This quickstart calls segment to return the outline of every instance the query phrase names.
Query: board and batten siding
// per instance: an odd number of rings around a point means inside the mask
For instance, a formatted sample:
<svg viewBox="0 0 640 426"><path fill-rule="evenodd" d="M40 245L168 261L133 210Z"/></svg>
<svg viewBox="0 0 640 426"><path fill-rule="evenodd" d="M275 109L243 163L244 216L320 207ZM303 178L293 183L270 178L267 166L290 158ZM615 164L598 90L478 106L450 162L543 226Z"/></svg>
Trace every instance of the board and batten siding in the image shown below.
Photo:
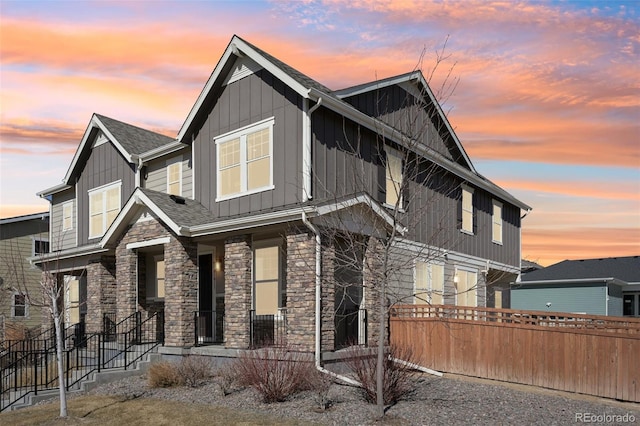
<svg viewBox="0 0 640 426"><path fill-rule="evenodd" d="M95 188L121 180L121 208L135 189L135 178L134 165L127 162L126 160L111 143L104 143L93 148L90 153L78 179L77 184L78 193L77 206L79 227L78 228L78 245L83 245L88 243L89 227L89 202L88 191ZM97 241L97 239L92 239L91 242Z"/></svg>
<svg viewBox="0 0 640 426"><path fill-rule="evenodd" d="M574 313L582 313L596 315L607 315L607 287L604 283L594 284L576 284L554 285L532 284L521 283L520 285L516 284L511 288L511 309ZM552 304L547 307L547 303Z"/></svg>
<svg viewBox="0 0 640 426"><path fill-rule="evenodd" d="M193 185L191 161L191 151L185 151L178 155L170 157L165 157L152 161L146 167L146 178L144 183L144 187L153 190L167 193L167 166L175 161L179 157L181 158L182 168L182 196L188 198L193 198Z"/></svg>
<svg viewBox="0 0 640 426"><path fill-rule="evenodd" d="M296 204L300 201L302 184L302 98L290 88L267 71L263 69L220 88L208 114L196 134L194 142L195 182L195 199L208 208L217 217L226 217L247 214ZM229 132L274 116L272 161L274 189L216 202L217 181L216 170L216 148L214 138Z"/></svg>
<svg viewBox="0 0 640 426"><path fill-rule="evenodd" d="M503 244L492 243L492 202L494 198L491 194L478 188L474 188L474 235L460 232L458 214L461 204L461 189L462 179L430 163L425 162L419 178L413 180L408 187L408 192L405 196L407 214L402 219L402 223L408 227L406 238L426 244L505 264L517 269L520 267L520 209L500 199L495 199L503 204ZM327 202L355 193L366 192L381 203L385 202L385 165L383 145L378 135L321 106L312 116L312 182L313 200Z"/></svg>
<svg viewBox="0 0 640 426"><path fill-rule="evenodd" d="M75 195L75 187L52 195L52 203L50 223L51 223L51 247L52 251L56 251L76 247L77 223L77 216ZM68 202L72 203L72 229L63 232L63 206Z"/></svg>

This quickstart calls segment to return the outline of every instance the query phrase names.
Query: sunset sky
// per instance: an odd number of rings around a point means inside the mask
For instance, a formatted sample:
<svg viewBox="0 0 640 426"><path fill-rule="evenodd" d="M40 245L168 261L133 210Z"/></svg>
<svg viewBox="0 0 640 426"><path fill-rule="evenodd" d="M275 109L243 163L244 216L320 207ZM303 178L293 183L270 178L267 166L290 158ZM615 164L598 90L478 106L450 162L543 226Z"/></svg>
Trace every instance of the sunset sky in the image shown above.
<svg viewBox="0 0 640 426"><path fill-rule="evenodd" d="M422 69L427 76L434 63L434 52L447 40L448 61L437 70L431 84L436 91L453 64L452 76L460 81L443 108L478 171L534 208L523 222L522 257L548 265L564 259L640 255L640 1L421 1L342 0L275 2L68 1L0 1L0 218L48 210L48 204L34 193L60 183L94 111L174 137L233 34L238 35L334 90L414 70L424 50Z"/></svg>

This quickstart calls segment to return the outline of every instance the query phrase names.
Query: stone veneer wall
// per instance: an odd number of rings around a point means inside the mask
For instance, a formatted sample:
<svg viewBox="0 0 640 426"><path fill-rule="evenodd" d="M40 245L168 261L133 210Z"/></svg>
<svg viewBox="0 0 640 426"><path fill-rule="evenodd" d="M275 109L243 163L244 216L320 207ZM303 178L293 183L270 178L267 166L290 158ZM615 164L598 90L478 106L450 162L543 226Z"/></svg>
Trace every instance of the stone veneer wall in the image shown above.
<svg viewBox="0 0 640 426"><path fill-rule="evenodd" d="M249 324L249 312L251 308L251 293L252 281L251 277L252 265L252 254L249 235L243 235L228 238L225 242L225 257L224 261L225 281L225 310L224 333L225 347L247 349L250 343Z"/></svg>
<svg viewBox="0 0 640 426"><path fill-rule="evenodd" d="M287 344L291 349L301 351L313 351L315 346L315 236L309 232L293 229L287 235L286 260L287 328Z"/></svg>
<svg viewBox="0 0 640 426"><path fill-rule="evenodd" d="M380 282L384 277L383 264L384 248L378 239L371 237L366 247L363 272L364 294L364 305L367 311L367 346L376 346L380 335L379 328L379 312ZM385 344L388 344L388 321L385 321Z"/></svg>
<svg viewBox="0 0 640 426"><path fill-rule="evenodd" d="M321 291L322 308L321 315L321 351L331 351L335 350L335 248L330 243L322 245L322 265L321 274L322 278Z"/></svg>
<svg viewBox="0 0 640 426"><path fill-rule="evenodd" d="M103 314L116 315L116 261L114 256L103 256L93 260L86 266L87 282L86 330L88 333L101 332L103 327Z"/></svg>
<svg viewBox="0 0 640 426"><path fill-rule="evenodd" d="M172 236L170 242L166 244L164 256L165 262L165 346L192 346L195 340L194 313L197 309L198 288L197 243L189 238L181 237L177 238Z"/></svg>

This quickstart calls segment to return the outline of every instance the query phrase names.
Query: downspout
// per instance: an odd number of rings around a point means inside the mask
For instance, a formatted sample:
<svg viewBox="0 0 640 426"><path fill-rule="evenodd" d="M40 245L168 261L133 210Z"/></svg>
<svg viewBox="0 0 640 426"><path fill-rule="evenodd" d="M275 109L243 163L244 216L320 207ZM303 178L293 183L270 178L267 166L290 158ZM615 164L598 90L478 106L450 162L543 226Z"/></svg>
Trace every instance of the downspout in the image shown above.
<svg viewBox="0 0 640 426"><path fill-rule="evenodd" d="M317 370L349 384L361 387L362 384L350 378L335 373L323 368L321 365L321 331L320 327L321 317L321 239L319 230L307 219L306 212L302 209L302 222L315 234L316 248L315 253L316 257L315 262L315 316L315 365Z"/></svg>
<svg viewBox="0 0 640 426"><path fill-rule="evenodd" d="M136 157L137 162L137 166L135 174L135 187L140 188L142 180L141 175L141 170L143 166L143 161L141 157Z"/></svg>
<svg viewBox="0 0 640 426"><path fill-rule="evenodd" d="M312 139L311 116L314 111L319 108L322 102L322 98L320 97L315 105L309 109L309 99L307 98L303 99L303 125L302 129L303 135L303 150L302 155L303 177L302 202L306 202L312 198L311 179L312 167L311 163L312 149Z"/></svg>

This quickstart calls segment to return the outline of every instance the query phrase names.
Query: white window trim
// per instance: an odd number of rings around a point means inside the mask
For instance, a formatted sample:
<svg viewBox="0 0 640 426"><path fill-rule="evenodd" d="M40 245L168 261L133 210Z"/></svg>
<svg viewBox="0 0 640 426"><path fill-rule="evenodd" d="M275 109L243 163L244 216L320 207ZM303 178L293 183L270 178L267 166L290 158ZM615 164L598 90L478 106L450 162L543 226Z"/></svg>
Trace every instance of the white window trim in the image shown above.
<svg viewBox="0 0 640 426"><path fill-rule="evenodd" d="M434 288L433 285L433 273L432 266L441 266L444 270L444 263L440 262L426 261L417 259L414 264L414 280L413 284L414 304L419 303L433 303ZM418 263L426 264L427 268L426 270L427 274L427 287L417 287L417 271ZM425 290L428 294L428 301L426 302L418 299L415 295L419 292L424 292ZM445 283L443 278L442 287L442 292L441 296L444 303L444 297Z"/></svg>
<svg viewBox="0 0 640 426"><path fill-rule="evenodd" d="M255 301L255 290L256 286L255 269L255 250L258 249L272 247L278 247L278 312L275 319L282 319L282 312L286 307L281 306L284 291L284 272L282 262L283 261L282 257L283 241L278 238L272 238L272 239L253 241L251 253L252 255L252 284L251 288L252 292L251 305L253 310L256 310Z"/></svg>
<svg viewBox="0 0 640 426"><path fill-rule="evenodd" d="M63 232L70 231L74 229L73 222L73 209L74 205L73 204L73 200L71 200L66 202L62 203L62 230ZM70 214L69 216L71 224L70 227L66 228L65 225L65 209L68 209L66 208L70 208Z"/></svg>
<svg viewBox="0 0 640 426"><path fill-rule="evenodd" d="M166 296L166 262L165 258L164 254L158 254L153 256L154 268L154 295L148 299L155 301L164 301ZM158 284L157 267L157 263L163 260L165 269L164 272L164 292L165 296L158 296Z"/></svg>
<svg viewBox="0 0 640 426"><path fill-rule="evenodd" d="M398 158L401 162L400 173L400 179L398 182L392 175L391 180L394 182L399 184L399 192L398 196L399 200L397 204L399 211L403 212L403 197L402 188L404 177L404 172L403 168L404 158L400 151L385 144L384 148L386 156L385 167L385 199L383 205L389 208L394 208L397 206L394 204L389 204L386 191L387 171L389 164L388 160L389 156L393 156Z"/></svg>
<svg viewBox="0 0 640 426"><path fill-rule="evenodd" d="M32 237L31 254L32 257L36 257L35 256L40 253L36 253L35 247L36 245L36 241L45 242L49 243L50 240L46 237ZM51 247L49 244L49 251L47 252L51 252Z"/></svg>
<svg viewBox="0 0 640 426"><path fill-rule="evenodd" d="M504 236L503 232L504 228L503 213L503 205L500 201L493 200L492 203L492 229L491 227L492 242L496 244L502 245ZM500 228L500 239L495 241L494 237L493 239L495 227L499 224ZM496 207L499 207L500 211L500 217L498 222L495 215Z"/></svg>
<svg viewBox="0 0 640 426"><path fill-rule="evenodd" d="M454 280L459 279L458 274L459 272L472 273L476 275L476 281L474 285L475 287L475 305L467 307L478 307L479 294L478 289L479 291L478 284L478 270L470 267L456 266L454 273ZM455 296L455 306L463 306L458 304L458 285L456 285L461 283L459 282L454 282ZM466 306L468 305L463 305Z"/></svg>
<svg viewBox="0 0 640 426"><path fill-rule="evenodd" d="M88 214L89 214L88 219L89 228L88 231L89 235L88 239L93 239L102 237L106 232L110 224L108 226L106 223L106 198L103 198L103 207L102 216L103 214L102 232L97 235L91 235L91 225L90 221L91 217L91 195L98 192L105 192L116 187L119 189L118 194L119 199L118 202L120 211L122 207L122 190L121 192L122 181L118 180L113 182L91 189L87 191L88 195L88 205L89 209Z"/></svg>
<svg viewBox="0 0 640 426"><path fill-rule="evenodd" d="M182 156L178 156L166 161L166 192L169 193L170 183L170 173L169 171L171 166L178 164L179 173L178 175L179 193L174 195L182 196L183 190L183 160Z"/></svg>
<svg viewBox="0 0 640 426"><path fill-rule="evenodd" d="M273 180L273 142L275 117L271 117L218 136L214 140L216 147L216 197L215 202L232 199L269 190L274 189ZM264 129L269 127L269 147L270 173L268 185L250 190L247 190L247 170L246 147L246 134L256 132ZM221 191L220 164L219 165L220 153L220 145L238 138L240 139L240 175L241 179L240 192L223 196L218 196Z"/></svg>
<svg viewBox="0 0 640 426"><path fill-rule="evenodd" d="M12 293L11 298L11 317L14 318L29 318L29 305L27 297L20 292L16 291ZM15 308L16 306L15 301L15 297L19 295L23 295L24 297L25 316L16 316L15 313Z"/></svg>
<svg viewBox="0 0 640 426"><path fill-rule="evenodd" d="M460 231L470 235L474 235L473 229L474 227L474 208L473 204L474 194L474 189L466 185L461 185L462 193L460 201L462 204L461 208L462 210L462 214ZM465 229L464 216L464 192L470 193L471 197L471 210L470 229Z"/></svg>

